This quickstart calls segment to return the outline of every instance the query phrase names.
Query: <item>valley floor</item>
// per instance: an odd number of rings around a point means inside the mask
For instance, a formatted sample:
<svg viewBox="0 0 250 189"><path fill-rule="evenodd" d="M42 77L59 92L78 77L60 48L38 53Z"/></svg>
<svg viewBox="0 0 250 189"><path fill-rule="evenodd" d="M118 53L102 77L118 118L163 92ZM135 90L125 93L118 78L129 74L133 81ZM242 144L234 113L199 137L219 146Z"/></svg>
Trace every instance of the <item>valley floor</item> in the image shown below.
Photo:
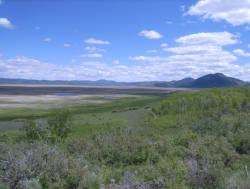
<svg viewBox="0 0 250 189"><path fill-rule="evenodd" d="M78 189L89 188L131 188L154 189L169 188L173 189L210 188L234 188L245 189L249 188L250 182L248 175L250 164L250 116L249 112L250 104L250 88L238 88L233 89L212 89L194 92L190 91L186 92L181 91L163 94L110 94L61 96L61 95L38 96L24 95L20 96L2 95L0 99L0 104L10 104L0 109L0 188L6 189L41 188L49 189L66 188ZM11 105L23 104L28 106L16 107Z"/></svg>

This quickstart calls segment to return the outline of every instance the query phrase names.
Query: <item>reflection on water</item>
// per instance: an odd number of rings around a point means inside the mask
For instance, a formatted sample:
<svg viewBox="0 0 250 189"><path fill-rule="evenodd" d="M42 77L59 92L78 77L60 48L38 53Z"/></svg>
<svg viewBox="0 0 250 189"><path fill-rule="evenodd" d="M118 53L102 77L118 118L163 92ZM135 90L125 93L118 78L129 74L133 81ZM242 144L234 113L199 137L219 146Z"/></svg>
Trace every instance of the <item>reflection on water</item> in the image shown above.
<svg viewBox="0 0 250 189"><path fill-rule="evenodd" d="M79 96L76 94L68 94L58 93L54 93L56 94L51 94L51 96Z"/></svg>
<svg viewBox="0 0 250 189"><path fill-rule="evenodd" d="M117 97L104 97L104 99L113 100L117 100L121 98Z"/></svg>

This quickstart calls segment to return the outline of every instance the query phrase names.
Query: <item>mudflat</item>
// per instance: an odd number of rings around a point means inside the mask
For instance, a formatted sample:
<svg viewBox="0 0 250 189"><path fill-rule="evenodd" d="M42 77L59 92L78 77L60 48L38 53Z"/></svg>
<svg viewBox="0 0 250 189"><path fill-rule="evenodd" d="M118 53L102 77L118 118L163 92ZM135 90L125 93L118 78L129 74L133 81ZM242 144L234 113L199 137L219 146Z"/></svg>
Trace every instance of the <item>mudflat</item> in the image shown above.
<svg viewBox="0 0 250 189"><path fill-rule="evenodd" d="M121 94L165 94L170 92L177 91L191 90L192 89L178 88L165 88L157 87L125 86L85 86L65 85L0 85L0 95L44 95L61 94L65 94L88 95L98 95Z"/></svg>

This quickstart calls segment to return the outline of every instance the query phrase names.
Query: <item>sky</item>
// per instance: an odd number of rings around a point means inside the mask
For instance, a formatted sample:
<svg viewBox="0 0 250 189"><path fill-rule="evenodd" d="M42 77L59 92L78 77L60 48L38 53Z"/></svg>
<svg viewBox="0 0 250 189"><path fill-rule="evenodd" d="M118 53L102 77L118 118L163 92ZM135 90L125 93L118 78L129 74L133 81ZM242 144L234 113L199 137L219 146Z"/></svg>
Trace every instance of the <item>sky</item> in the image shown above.
<svg viewBox="0 0 250 189"><path fill-rule="evenodd" d="M120 81L168 81L181 79L187 77L197 78L206 74L221 72L229 76L238 78L250 82L250 0L135 0L0 0L0 78L14 78L60 80L97 80L102 79Z"/></svg>

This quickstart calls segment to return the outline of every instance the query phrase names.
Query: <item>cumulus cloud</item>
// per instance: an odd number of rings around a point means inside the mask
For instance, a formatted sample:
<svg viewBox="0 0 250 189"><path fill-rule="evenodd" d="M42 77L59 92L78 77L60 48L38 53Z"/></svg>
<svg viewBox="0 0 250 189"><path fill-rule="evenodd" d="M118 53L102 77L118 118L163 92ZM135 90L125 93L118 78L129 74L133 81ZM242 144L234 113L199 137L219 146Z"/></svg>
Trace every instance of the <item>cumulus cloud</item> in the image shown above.
<svg viewBox="0 0 250 189"><path fill-rule="evenodd" d="M231 24L235 26L246 24L250 24L250 1L248 0L238 0L240 1L234 0L199 0L195 5L191 6L186 14L189 15L196 15L201 16L205 19L211 19L215 21L225 20L226 21Z"/></svg>
<svg viewBox="0 0 250 189"><path fill-rule="evenodd" d="M91 54L81 54L80 57L94 58L102 58L103 56L103 55L98 53L95 53Z"/></svg>
<svg viewBox="0 0 250 189"><path fill-rule="evenodd" d="M155 53L159 52L155 49L151 49L153 50L148 50L145 52L150 53Z"/></svg>
<svg viewBox="0 0 250 189"><path fill-rule="evenodd" d="M141 61L152 62L161 61L165 61L169 59L166 57L152 56L154 57L148 56L130 56L129 59L132 60Z"/></svg>
<svg viewBox="0 0 250 189"><path fill-rule="evenodd" d="M210 73L222 72L228 75L246 80L250 80L250 64L246 64L241 66L228 62L207 62L207 59L202 59L202 55L199 59L192 58L198 62L192 60L188 61L188 58L182 55L175 55L180 57L171 56L169 57L163 57L166 61L153 62L140 65L134 64L129 66L127 65L108 65L104 63L96 61L85 62L78 64L72 64L61 66L47 63L34 59L26 57L18 57L10 59L0 60L0 73L1 77L10 78L44 79L57 80L87 80L110 79L120 81L141 81L164 80L172 80L179 79L190 76L195 77ZM200 62L197 60L203 60Z"/></svg>
<svg viewBox="0 0 250 189"><path fill-rule="evenodd" d="M250 53L248 53L241 49L236 49L232 51L237 55L241 56L250 57Z"/></svg>
<svg viewBox="0 0 250 189"><path fill-rule="evenodd" d="M116 59L112 64L107 64L97 61L90 61L79 63L75 62L68 65L61 66L44 62L34 59L26 57L18 57L10 59L2 58L0 60L0 73L1 77L15 78L46 79L81 80L92 80L105 79L121 81L142 81L163 80L167 81L179 79L186 77L192 77L196 78L205 74L221 72L227 75L245 80L250 81L250 63L242 64L237 64L237 57L231 52L224 49L224 46L231 45L238 43L239 37L229 33L220 32L227 35L215 33L208 33L202 34L198 33L180 37L175 40L177 46L164 49L174 54L173 55L167 56L130 56L129 59L131 64L123 65L121 63L115 64ZM92 57L96 58L96 55L89 54L83 55L83 57ZM215 39L211 36L222 38L223 39ZM205 40L203 36L208 36Z"/></svg>
<svg viewBox="0 0 250 189"><path fill-rule="evenodd" d="M71 47L72 45L68 43L64 43L64 47Z"/></svg>
<svg viewBox="0 0 250 189"><path fill-rule="evenodd" d="M167 43L163 43L162 42L161 47L167 47L169 45Z"/></svg>
<svg viewBox="0 0 250 189"><path fill-rule="evenodd" d="M180 7L181 11L185 11L185 5L183 5Z"/></svg>
<svg viewBox="0 0 250 189"><path fill-rule="evenodd" d="M105 52L105 49L95 47L91 47L87 46L86 48L85 46L85 50L91 52Z"/></svg>
<svg viewBox="0 0 250 189"><path fill-rule="evenodd" d="M119 64L121 62L118 60L114 60L113 63L115 64Z"/></svg>
<svg viewBox="0 0 250 189"><path fill-rule="evenodd" d="M223 49L223 47L227 45L231 45L239 43L239 36L232 34L228 32L221 32L217 33L198 33L185 36L179 38L175 40L178 45L177 47L164 48L164 50L175 54L167 57L141 56L129 57L130 60L138 61L147 63L151 64L144 64L144 73L147 70L151 70L151 78L155 77L156 72L157 74L157 80L164 80L164 77L168 77L174 79L179 79L185 77L198 77L210 73L214 73L221 72L227 74L231 76L236 77L247 80L250 80L249 75L249 64L241 65L233 63L238 59L232 53Z"/></svg>
<svg viewBox="0 0 250 189"><path fill-rule="evenodd" d="M174 23L171 21L165 21L167 22L165 23L170 25Z"/></svg>
<svg viewBox="0 0 250 189"><path fill-rule="evenodd" d="M48 42L50 42L52 39L48 37L46 38L44 38L43 41Z"/></svg>
<svg viewBox="0 0 250 189"><path fill-rule="evenodd" d="M212 45L207 45L209 46L203 45L189 45L185 46L182 46L167 48L162 49L165 51L167 51L178 54L195 54L200 53L198 54L209 52L217 53L215 52L221 51L221 47L220 46Z"/></svg>
<svg viewBox="0 0 250 189"><path fill-rule="evenodd" d="M154 30L143 30L137 35L142 36L149 39L159 39L163 37L161 34Z"/></svg>
<svg viewBox="0 0 250 189"><path fill-rule="evenodd" d="M3 27L9 29L14 29L14 25L6 18L0 18L0 27Z"/></svg>
<svg viewBox="0 0 250 189"><path fill-rule="evenodd" d="M230 45L239 43L238 36L228 32L213 32L209 33L198 33L185 36L177 39L176 42L185 45L220 45L218 46Z"/></svg>
<svg viewBox="0 0 250 189"><path fill-rule="evenodd" d="M92 44L103 45L107 45L112 44L108 41L98 40L94 38L90 38L86 40L85 39L85 43Z"/></svg>
<svg viewBox="0 0 250 189"><path fill-rule="evenodd" d="M174 40L181 45L174 47L168 48L164 48L165 51L171 52L177 54L168 58L172 61L179 60L188 62L192 61L198 63L198 64L203 62L211 64L218 63L226 63L235 61L238 58L229 52L222 49L222 47L228 45L232 45L238 43L238 36L232 34L228 32L214 32L210 33L198 33L185 36L179 38Z"/></svg>
<svg viewBox="0 0 250 189"><path fill-rule="evenodd" d="M0 53L0 58L4 56L4 55Z"/></svg>
<svg viewBox="0 0 250 189"><path fill-rule="evenodd" d="M97 62L85 62L79 65L79 64L74 65L70 64L69 66L62 66L51 64L27 57L18 57L4 60L0 60L0 73L1 77L6 78L20 78L33 79L64 80L94 80L111 77L110 75L117 78L111 67L104 66L105 64Z"/></svg>
<svg viewBox="0 0 250 189"><path fill-rule="evenodd" d="M245 30L250 31L250 27L248 25L247 27L246 25Z"/></svg>
<svg viewBox="0 0 250 189"><path fill-rule="evenodd" d="M87 62L82 62L81 65L93 67L102 67L107 65L97 61L89 61Z"/></svg>

